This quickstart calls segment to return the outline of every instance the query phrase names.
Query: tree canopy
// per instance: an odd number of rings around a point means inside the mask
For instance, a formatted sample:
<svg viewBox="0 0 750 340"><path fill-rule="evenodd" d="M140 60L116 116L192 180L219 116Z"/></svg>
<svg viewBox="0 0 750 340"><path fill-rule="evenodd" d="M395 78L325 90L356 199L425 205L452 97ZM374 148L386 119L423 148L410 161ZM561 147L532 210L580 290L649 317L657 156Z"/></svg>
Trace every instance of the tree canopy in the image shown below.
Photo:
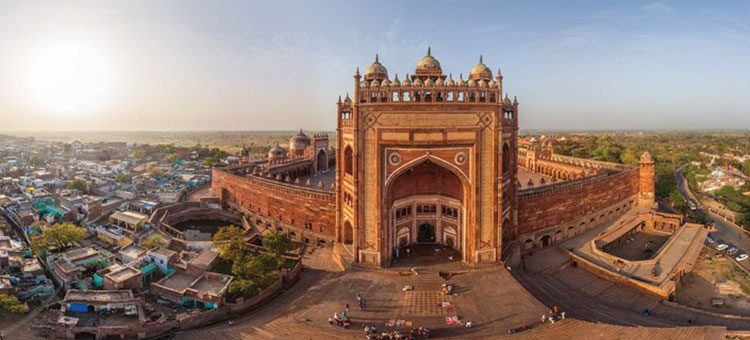
<svg viewBox="0 0 750 340"><path fill-rule="evenodd" d="M32 234L31 239L32 250L39 255L41 255L52 249L60 249L85 238L86 234L86 229L70 223L59 223L49 227L42 228L41 234Z"/></svg>
<svg viewBox="0 0 750 340"><path fill-rule="evenodd" d="M0 294L0 315L11 314L18 314L23 312L23 303L21 302L14 296L6 294Z"/></svg>
<svg viewBox="0 0 750 340"><path fill-rule="evenodd" d="M219 250L219 257L228 261L233 261L246 252L249 248L244 236L245 232L242 228L232 225L220 227L217 232L213 235L212 240L213 246Z"/></svg>
<svg viewBox="0 0 750 340"><path fill-rule="evenodd" d="M144 241L140 244L143 248L147 249L151 249L159 247L165 247L168 245L167 243L162 237L157 235L157 236L152 237Z"/></svg>
<svg viewBox="0 0 750 340"><path fill-rule="evenodd" d="M77 190L81 192L86 192L88 187L88 182L84 179L79 178L75 178L68 184L67 188L69 189L73 189Z"/></svg>

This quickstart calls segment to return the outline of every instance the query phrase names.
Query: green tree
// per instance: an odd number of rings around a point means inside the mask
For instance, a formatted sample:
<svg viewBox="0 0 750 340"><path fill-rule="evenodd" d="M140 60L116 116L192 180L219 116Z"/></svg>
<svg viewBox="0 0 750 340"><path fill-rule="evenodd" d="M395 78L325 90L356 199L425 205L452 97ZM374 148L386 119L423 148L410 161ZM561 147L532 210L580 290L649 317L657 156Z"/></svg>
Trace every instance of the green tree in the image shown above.
<svg viewBox="0 0 750 340"><path fill-rule="evenodd" d="M179 154L175 153L170 153L163 158L163 161L173 164L179 159Z"/></svg>
<svg viewBox="0 0 750 340"><path fill-rule="evenodd" d="M637 165L639 161L639 160L634 154L629 151L626 151L620 155L620 162L627 165Z"/></svg>
<svg viewBox="0 0 750 340"><path fill-rule="evenodd" d="M70 189L74 189L84 193L87 192L88 186L88 182L84 179L79 178L75 178L68 184L67 188Z"/></svg>
<svg viewBox="0 0 750 340"><path fill-rule="evenodd" d="M23 312L23 303L21 302L14 296L6 294L0 294L0 315L11 314L18 314Z"/></svg>
<svg viewBox="0 0 750 340"><path fill-rule="evenodd" d="M59 223L49 227L43 228L40 235L32 235L31 239L32 245L32 249L36 254L41 255L52 249L58 249L63 248L75 242L82 240L86 235L86 229L70 223Z"/></svg>
<svg viewBox="0 0 750 340"><path fill-rule="evenodd" d="M217 159L214 157L210 156L204 158L204 162L207 167L214 167L217 163Z"/></svg>
<svg viewBox="0 0 750 340"><path fill-rule="evenodd" d="M135 149L133 153L133 157L138 161L142 161L146 158L146 154L145 150L141 149Z"/></svg>
<svg viewBox="0 0 750 340"><path fill-rule="evenodd" d="M130 179L127 175L123 174L118 174L115 176L115 180L119 183L129 183Z"/></svg>
<svg viewBox="0 0 750 340"><path fill-rule="evenodd" d="M742 168L743 172L745 175L750 177L750 159L746 160L742 163Z"/></svg>
<svg viewBox="0 0 750 340"><path fill-rule="evenodd" d="M38 167L44 165L44 161L40 155L36 154L35 154L33 155L32 155L28 162L29 162L30 165L34 167Z"/></svg>
<svg viewBox="0 0 750 340"><path fill-rule="evenodd" d="M682 195L676 190L675 190L671 192L670 191L668 198L669 202L676 208L679 210L684 211L686 204L684 200Z"/></svg>
<svg viewBox="0 0 750 340"><path fill-rule="evenodd" d="M244 235L244 231L242 228L232 225L222 227L221 226L213 236L212 239L213 246L219 250L219 257L228 261L233 261L246 252L249 248Z"/></svg>
<svg viewBox="0 0 750 340"><path fill-rule="evenodd" d="M156 248L159 247L166 247L167 243L162 237L158 235L144 241L140 244L143 248L150 249Z"/></svg>
<svg viewBox="0 0 750 340"><path fill-rule="evenodd" d="M263 247L279 258L286 252L291 244L291 240L288 233L279 231L271 231L263 236L262 243Z"/></svg>
<svg viewBox="0 0 750 340"><path fill-rule="evenodd" d="M247 297L255 295L258 291L259 287L258 283L254 280L245 279L241 279L237 278L231 282L228 288L228 295L233 296L242 296Z"/></svg>

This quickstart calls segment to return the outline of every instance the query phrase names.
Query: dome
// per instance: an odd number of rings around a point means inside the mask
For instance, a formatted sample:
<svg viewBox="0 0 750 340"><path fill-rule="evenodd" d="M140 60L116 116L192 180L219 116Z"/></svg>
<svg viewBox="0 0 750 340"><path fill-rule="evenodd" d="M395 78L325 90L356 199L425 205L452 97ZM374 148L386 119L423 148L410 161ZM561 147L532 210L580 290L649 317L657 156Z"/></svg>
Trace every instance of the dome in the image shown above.
<svg viewBox="0 0 750 340"><path fill-rule="evenodd" d="M378 80L376 79L372 81L370 87L371 87L375 88L380 86L380 84Z"/></svg>
<svg viewBox="0 0 750 340"><path fill-rule="evenodd" d="M496 88L497 86L497 82L495 80L491 80L489 84L489 87L492 88Z"/></svg>
<svg viewBox="0 0 750 340"><path fill-rule="evenodd" d="M425 82L424 81L425 86L429 87L433 87L434 85L434 83L432 79L428 77Z"/></svg>
<svg viewBox="0 0 750 340"><path fill-rule="evenodd" d="M398 78L398 75L396 74L394 79L391 84L392 84L392 86L396 87L400 87L401 85L401 83Z"/></svg>
<svg viewBox="0 0 750 340"><path fill-rule="evenodd" d="M415 87L419 87L423 86L423 83L421 79L417 78L416 78L413 83L413 84Z"/></svg>
<svg viewBox="0 0 750 340"><path fill-rule="evenodd" d="M468 86L471 87L475 87L476 85L476 81L474 79L470 79L468 82Z"/></svg>
<svg viewBox="0 0 750 340"><path fill-rule="evenodd" d="M401 83L403 87L408 87L412 86L412 82L409 78L409 76L407 72L405 79Z"/></svg>
<svg viewBox="0 0 750 340"><path fill-rule="evenodd" d="M416 67L417 71L441 71L441 67L438 60L431 56L431 49L428 47L427 55L426 55L418 62Z"/></svg>
<svg viewBox="0 0 750 340"><path fill-rule="evenodd" d="M460 74L459 79L457 82L458 87L459 86L463 86L467 84L466 83L462 78L462 74Z"/></svg>
<svg viewBox="0 0 750 340"><path fill-rule="evenodd" d="M483 79L482 79L478 82L478 86L482 88L487 87L487 82Z"/></svg>
<svg viewBox="0 0 750 340"><path fill-rule="evenodd" d="M446 86L455 86L455 82L452 78L452 74L451 74L446 82Z"/></svg>
<svg viewBox="0 0 750 340"><path fill-rule="evenodd" d="M271 158L282 158L286 156L286 150L285 150L276 143L275 146L270 149L268 153L268 157Z"/></svg>
<svg viewBox="0 0 750 340"><path fill-rule="evenodd" d="M290 141L289 145L291 150L303 150L307 148L310 144L311 143L311 139L300 130L300 132L296 135L291 138Z"/></svg>
<svg viewBox="0 0 750 340"><path fill-rule="evenodd" d="M439 78L435 81L435 85L438 86L442 86L444 85L444 81L440 78Z"/></svg>
<svg viewBox="0 0 750 340"><path fill-rule="evenodd" d="M483 79L488 80L492 79L492 72L490 68L483 63L482 56L480 56L479 62L471 69L469 79Z"/></svg>
<svg viewBox="0 0 750 340"><path fill-rule="evenodd" d="M377 53L375 60L371 65L367 67L364 74L366 79L380 79L387 78L387 70L379 61Z"/></svg>

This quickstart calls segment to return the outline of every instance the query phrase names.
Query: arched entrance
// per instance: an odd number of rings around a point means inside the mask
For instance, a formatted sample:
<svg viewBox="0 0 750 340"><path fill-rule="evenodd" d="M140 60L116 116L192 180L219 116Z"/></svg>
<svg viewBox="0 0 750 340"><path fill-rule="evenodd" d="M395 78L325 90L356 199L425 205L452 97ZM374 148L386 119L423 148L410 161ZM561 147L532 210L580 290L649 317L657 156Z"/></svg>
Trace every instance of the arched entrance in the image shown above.
<svg viewBox="0 0 750 340"><path fill-rule="evenodd" d="M551 245L551 237L550 235L546 235L541 238L541 246L543 247L547 247Z"/></svg>
<svg viewBox="0 0 750 340"><path fill-rule="evenodd" d="M327 157L325 152L322 148L318 153L316 159L317 168L316 171L319 172L323 171L328 169L328 164Z"/></svg>
<svg viewBox="0 0 750 340"><path fill-rule="evenodd" d="M353 227L349 221L345 221L343 233L343 240L344 244L351 245L353 244Z"/></svg>
<svg viewBox="0 0 750 340"><path fill-rule="evenodd" d="M436 240L435 227L428 223L424 223L419 226L418 233L417 242L422 243L434 243Z"/></svg>
<svg viewBox="0 0 750 340"><path fill-rule="evenodd" d="M426 159L418 163L414 163L397 171L395 176L387 180L384 201L384 210L387 211L385 233L387 241L385 245L391 259L397 249L420 244L434 244L452 248L460 253L466 246L465 242L467 214L465 206L469 192L466 181L449 169L449 165L444 165L438 160Z"/></svg>

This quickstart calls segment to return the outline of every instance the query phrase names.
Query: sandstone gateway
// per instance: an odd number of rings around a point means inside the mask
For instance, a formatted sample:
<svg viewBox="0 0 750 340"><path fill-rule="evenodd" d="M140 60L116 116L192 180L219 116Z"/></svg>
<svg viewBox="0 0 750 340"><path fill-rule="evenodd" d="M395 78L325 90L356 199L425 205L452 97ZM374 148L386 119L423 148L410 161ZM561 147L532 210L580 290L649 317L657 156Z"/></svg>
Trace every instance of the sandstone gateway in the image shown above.
<svg viewBox="0 0 750 340"><path fill-rule="evenodd" d="M361 74L359 70L354 74L352 95L347 95L337 103L337 135L335 148L328 147L328 136L316 135L311 138L301 132L290 141L290 151L275 145L265 160L252 160L243 156L241 165L213 170L212 190L223 206L241 213L260 230L284 230L300 242L333 245L337 260L379 267L388 266L397 249L413 244L440 244L459 250L464 264L475 265L517 258L522 253L550 246L611 221L637 207L649 208L653 205L654 165L649 155L644 153L639 168L556 155L552 151L552 140L526 140L520 147L518 138L519 102L503 91L503 77L499 70L494 74L481 58L464 79L463 75L446 74L429 49L412 74L390 76L378 58Z"/></svg>

